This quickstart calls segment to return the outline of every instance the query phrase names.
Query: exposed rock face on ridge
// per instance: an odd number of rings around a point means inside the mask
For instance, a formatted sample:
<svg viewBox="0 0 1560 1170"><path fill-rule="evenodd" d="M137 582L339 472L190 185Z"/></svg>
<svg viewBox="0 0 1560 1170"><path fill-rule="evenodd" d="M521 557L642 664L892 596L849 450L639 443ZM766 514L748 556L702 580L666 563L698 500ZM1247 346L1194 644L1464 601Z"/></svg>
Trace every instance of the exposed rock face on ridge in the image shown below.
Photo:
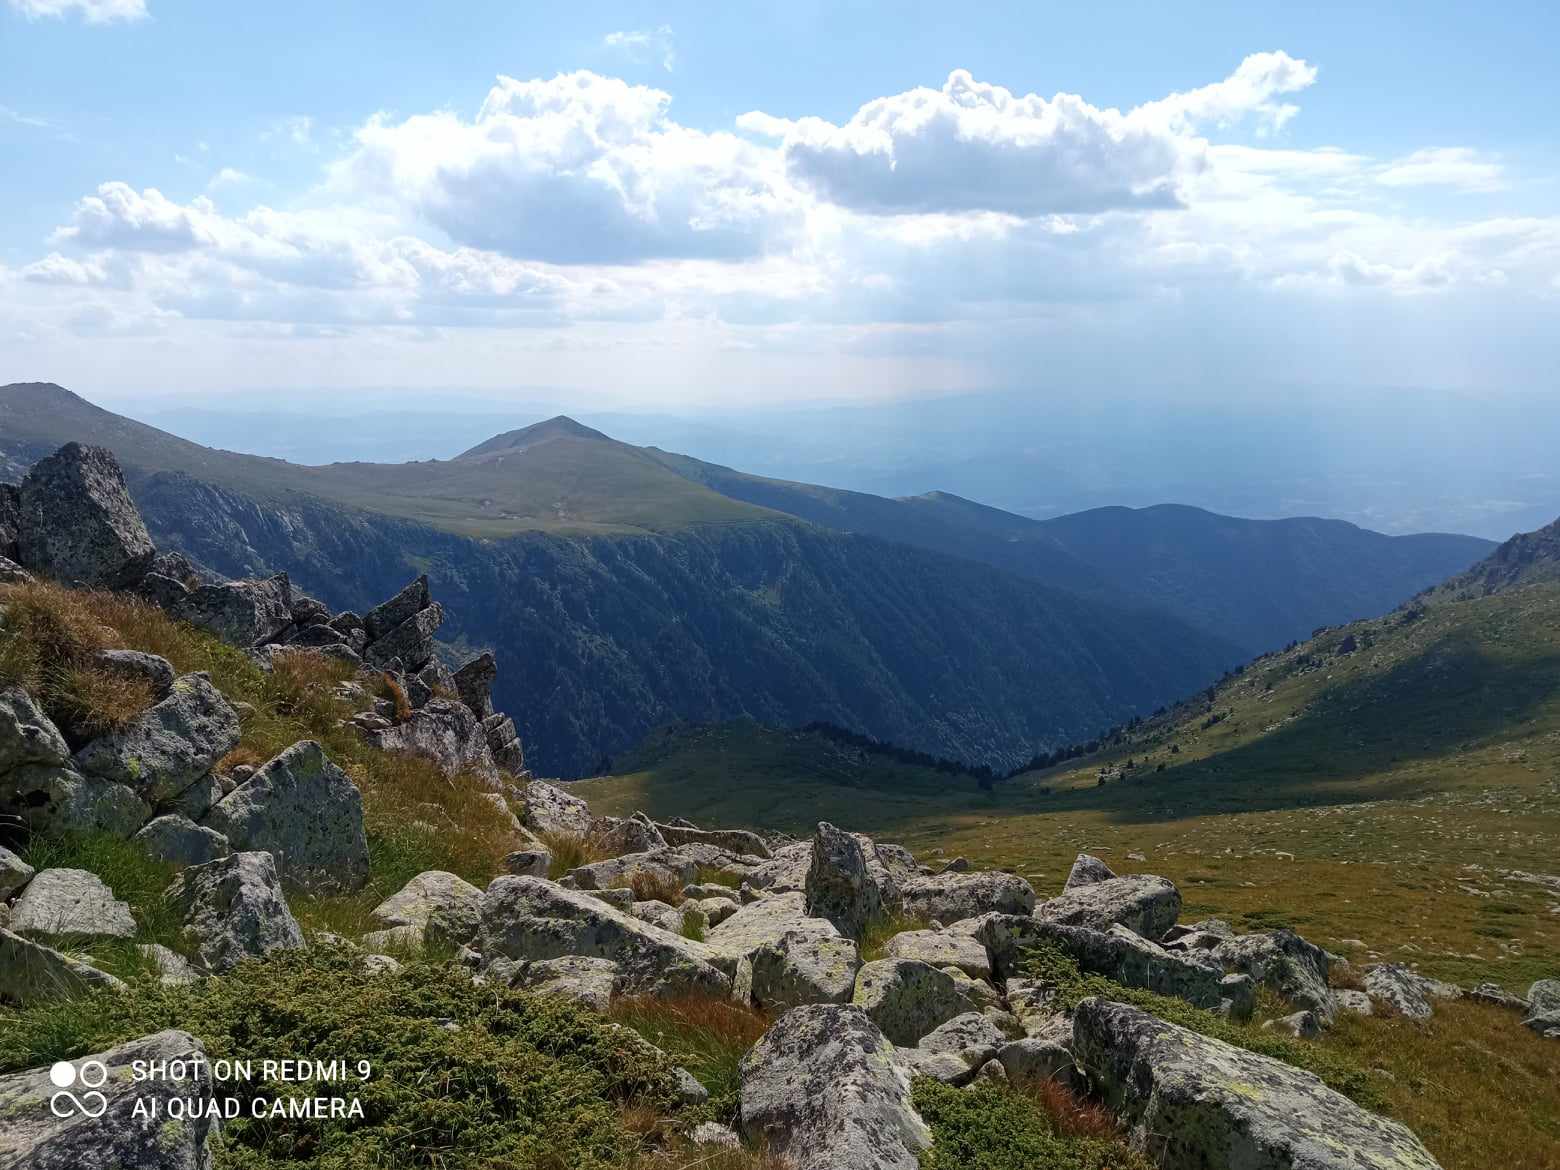
<svg viewBox="0 0 1560 1170"><path fill-rule="evenodd" d="M1172 1025L1127 1005L1091 998L1078 1005L1073 1022L1075 1054L1107 1102L1129 1121L1131 1143L1166 1167L1250 1167L1265 1170L1439 1170L1439 1165L1407 1127L1370 1113L1302 1070Z"/></svg>
<svg viewBox="0 0 1560 1170"><path fill-rule="evenodd" d="M27 569L65 583L114 588L127 587L142 577L157 551L130 496L117 461L107 449L70 443L53 455L36 463L23 481L16 496L16 545L19 562Z"/></svg>
<svg viewBox="0 0 1560 1170"><path fill-rule="evenodd" d="M1068 888L1061 896L1039 904L1033 914L1040 920L1104 931L1118 923L1149 940L1158 940L1176 923L1181 907L1181 897L1174 885L1165 878L1149 875L1132 875L1124 877L1115 877Z"/></svg>
<svg viewBox="0 0 1560 1170"><path fill-rule="evenodd" d="M805 884L807 914L828 919L846 936L859 939L868 923L891 912L898 904L898 892L879 865L877 874L872 871L866 849L858 838L826 822L820 822L813 840L811 860Z"/></svg>

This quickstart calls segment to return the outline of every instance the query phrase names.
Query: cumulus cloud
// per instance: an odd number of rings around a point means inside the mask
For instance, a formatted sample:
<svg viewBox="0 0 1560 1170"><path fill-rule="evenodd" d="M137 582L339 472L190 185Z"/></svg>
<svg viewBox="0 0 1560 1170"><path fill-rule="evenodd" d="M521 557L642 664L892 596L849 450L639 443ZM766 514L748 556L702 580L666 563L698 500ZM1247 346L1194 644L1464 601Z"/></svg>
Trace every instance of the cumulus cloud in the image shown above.
<svg viewBox="0 0 1560 1170"><path fill-rule="evenodd" d="M253 177L241 170L231 167L222 167L212 178L208 184L208 190L216 190L223 187L239 186L253 181Z"/></svg>
<svg viewBox="0 0 1560 1170"><path fill-rule="evenodd" d="M172 202L154 187L138 192L125 182L113 181L100 185L96 195L85 197L78 202L71 224L56 231L52 238L56 242L66 241L88 247L116 247L139 251L174 251L192 248L210 241L209 226L214 210L208 200L197 200L187 208Z"/></svg>
<svg viewBox="0 0 1560 1170"><path fill-rule="evenodd" d="M675 42L672 26L662 25L654 29L613 31L603 38L604 47L621 52L634 61L641 63L651 59L658 60L664 70L669 73L674 71L676 64Z"/></svg>
<svg viewBox="0 0 1560 1170"><path fill-rule="evenodd" d="M1489 192L1502 190L1506 186L1504 171L1501 165L1468 148L1432 148L1417 151L1391 163L1378 173L1377 182L1390 187L1449 187L1471 192Z"/></svg>
<svg viewBox="0 0 1560 1170"><path fill-rule="evenodd" d="M1132 113L1136 119L1186 127L1209 125L1228 127L1248 117L1254 118L1261 131L1279 130L1300 111L1297 105L1275 101L1277 97L1309 88L1317 79L1317 68L1282 51L1253 54L1245 58L1230 76L1221 81L1140 106Z"/></svg>
<svg viewBox="0 0 1560 1170"><path fill-rule="evenodd" d="M7 0L10 7L31 19L48 18L62 19L68 16L78 16L87 24L103 24L139 21L149 16L145 0Z"/></svg>

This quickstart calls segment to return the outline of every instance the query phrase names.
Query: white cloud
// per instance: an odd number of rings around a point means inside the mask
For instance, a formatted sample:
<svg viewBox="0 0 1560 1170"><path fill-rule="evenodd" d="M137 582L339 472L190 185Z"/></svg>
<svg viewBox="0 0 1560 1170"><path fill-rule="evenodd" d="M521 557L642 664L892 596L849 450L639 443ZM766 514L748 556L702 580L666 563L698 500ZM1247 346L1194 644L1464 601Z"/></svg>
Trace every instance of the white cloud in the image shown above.
<svg viewBox="0 0 1560 1170"><path fill-rule="evenodd" d="M603 38L603 47L624 53L631 60L641 63L651 59L657 59L667 73L675 71L676 61L675 43L673 29L668 25L662 25L654 29L615 31L608 34Z"/></svg>
<svg viewBox="0 0 1560 1170"><path fill-rule="evenodd" d="M33 116L26 115L8 106L0 105L0 120L16 125L39 129L51 129L53 124L47 120Z"/></svg>
<svg viewBox="0 0 1560 1170"><path fill-rule="evenodd" d="M1500 191L1506 187L1504 171L1501 165L1468 148L1431 148L1417 151L1393 162L1379 172L1376 181L1386 186L1406 188L1443 186L1476 192Z"/></svg>
<svg viewBox="0 0 1560 1170"><path fill-rule="evenodd" d="M241 170L231 167L222 167L209 181L207 189L213 191L224 187L239 186L253 182L253 177Z"/></svg>
<svg viewBox="0 0 1560 1170"><path fill-rule="evenodd" d="M1279 130L1298 113L1297 105L1275 102L1276 97L1306 89L1314 83L1319 72L1316 67L1280 51L1253 54L1245 58L1233 74L1221 81L1143 105L1132 112L1135 118L1180 126L1211 125L1227 128L1252 115L1262 131Z"/></svg>
<svg viewBox="0 0 1560 1170"><path fill-rule="evenodd" d="M293 115L278 120L261 133L261 141L272 141L285 140L300 148L313 148L314 119L308 115ZM202 143L200 148L207 149L206 144Z"/></svg>
<svg viewBox="0 0 1560 1170"><path fill-rule="evenodd" d="M31 19L48 18L61 19L75 14L88 24L106 24L118 22L132 22L147 18L149 14L144 0L7 0L10 7Z"/></svg>

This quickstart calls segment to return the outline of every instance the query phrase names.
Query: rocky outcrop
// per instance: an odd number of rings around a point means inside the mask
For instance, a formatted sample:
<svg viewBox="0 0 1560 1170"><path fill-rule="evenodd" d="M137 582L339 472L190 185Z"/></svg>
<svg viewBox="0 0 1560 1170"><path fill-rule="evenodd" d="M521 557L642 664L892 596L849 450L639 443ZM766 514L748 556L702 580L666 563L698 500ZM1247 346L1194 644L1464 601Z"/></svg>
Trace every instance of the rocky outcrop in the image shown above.
<svg viewBox="0 0 1560 1170"><path fill-rule="evenodd" d="M1097 857L1081 852L1075 859L1064 887L1064 892L1110 880L1117 877L1106 863Z"/></svg>
<svg viewBox="0 0 1560 1170"><path fill-rule="evenodd" d="M1422 1020L1429 1019L1433 1013L1433 999L1460 998L1461 992L1457 986L1429 979L1400 964L1378 964L1367 969L1364 978L1365 989L1375 1002L1386 1005L1394 1012L1409 1019Z"/></svg>
<svg viewBox="0 0 1560 1170"><path fill-rule="evenodd" d="M811 858L805 881L806 907L809 915L828 919L843 935L859 939L870 921L887 915L898 902L898 894L879 865L877 874L871 871L867 851L860 839L826 822L820 822L813 840Z"/></svg>
<svg viewBox="0 0 1560 1170"><path fill-rule="evenodd" d="M749 996L753 1005L763 1011L774 1014L795 1006L818 1003L845 1003L851 1000L860 961L856 944L850 939L821 937L805 931L788 931L773 941L762 944L746 958Z"/></svg>
<svg viewBox="0 0 1560 1170"><path fill-rule="evenodd" d="M130 496L114 455L102 448L70 443L34 465L18 489L15 514L17 561L26 569L62 583L121 589L138 581L150 565L156 549Z"/></svg>
<svg viewBox="0 0 1560 1170"><path fill-rule="evenodd" d="M940 1025L923 1037L914 1048L899 1048L895 1055L915 1076L927 1076L944 1083L958 1086L969 1083L987 1062L996 1057L1008 1039L991 1020L979 1012L966 1012Z"/></svg>
<svg viewBox="0 0 1560 1170"><path fill-rule="evenodd" d="M586 802L555 785L533 779L527 783L521 798L520 819L526 827L536 832L574 835L583 837L591 831L594 818Z"/></svg>
<svg viewBox="0 0 1560 1170"><path fill-rule="evenodd" d="M433 698L414 711L409 719L386 728L366 731L363 738L380 750L421 756L433 761L447 776L469 771L490 782L497 779L498 772L480 722L467 706L455 700Z"/></svg>
<svg viewBox="0 0 1560 1170"><path fill-rule="evenodd" d="M52 936L86 939L125 939L135 936L136 924L128 905L114 897L113 891L94 874L82 869L58 868L43 870L34 876L12 908L10 929L18 934Z"/></svg>
<svg viewBox="0 0 1560 1170"><path fill-rule="evenodd" d="M247 782L222 799L208 813L203 823L225 836L236 850L263 850L275 856L278 869L287 880L312 891L349 891L361 888L368 880L368 855L361 794L346 774L328 759L318 742L301 740L259 769Z"/></svg>
<svg viewBox="0 0 1560 1170"><path fill-rule="evenodd" d="M1058 897L1042 903L1035 908L1034 915L1039 920L1106 931L1112 924L1119 924L1145 938L1158 940L1175 924L1181 908L1181 897L1175 886L1167 879L1151 875L1133 875L1092 882L1069 889Z"/></svg>
<svg viewBox="0 0 1560 1170"><path fill-rule="evenodd" d="M981 1005L968 994L954 977L923 962L904 959L884 959L864 964L858 973L852 999L854 1005L863 1009L894 1044L910 1047L938 1026L966 1012L979 1010Z"/></svg>
<svg viewBox="0 0 1560 1170"><path fill-rule="evenodd" d="M378 638L374 638L370 629L370 639L363 651L363 660L385 668L399 662L401 669L409 673L422 670L432 659L434 651L434 634L443 623L444 609L438 602L433 602Z"/></svg>
<svg viewBox="0 0 1560 1170"><path fill-rule="evenodd" d="M1236 937L1221 943L1211 951L1212 957L1226 969L1250 975L1255 982L1277 992L1299 1008L1313 1012L1324 1026L1331 1026L1335 1013L1334 999L1328 984L1329 964L1327 953L1290 930L1279 930Z"/></svg>
<svg viewBox="0 0 1560 1170"><path fill-rule="evenodd" d="M151 820L131 838L154 857L180 865L199 864L227 856L232 852L228 839L216 830L195 823L186 816L179 814L167 814Z"/></svg>
<svg viewBox="0 0 1560 1170"><path fill-rule="evenodd" d="M904 884L901 890L904 912L909 915L948 924L990 912L1027 915L1034 911L1036 902L1034 890L1027 881L1015 875L996 871L949 873L918 877Z"/></svg>
<svg viewBox="0 0 1560 1170"><path fill-rule="evenodd" d="M594 823L591 833L592 844L608 857L668 849L668 843L656 825L641 813L629 818L604 817Z"/></svg>
<svg viewBox="0 0 1560 1170"><path fill-rule="evenodd" d="M750 831L737 829L723 829L707 830L690 827L657 823L656 827L667 845L704 844L743 856L767 860L772 855L762 837Z"/></svg>
<svg viewBox="0 0 1560 1170"><path fill-rule="evenodd" d="M302 949L304 937L286 902L271 853L250 851L185 869L174 880L164 897L181 917L183 928L205 968L219 974L229 971L246 958L263 956L277 950Z"/></svg>
<svg viewBox="0 0 1560 1170"><path fill-rule="evenodd" d="M1541 1036L1551 1039L1560 1039L1560 979L1536 980L1530 987L1527 994L1528 1011L1523 1021L1524 1025Z"/></svg>
<svg viewBox="0 0 1560 1170"><path fill-rule="evenodd" d="M491 698L491 689L497 675L496 659L491 652L484 651L464 664L453 673L451 680L458 698L482 720L495 713Z"/></svg>
<svg viewBox="0 0 1560 1170"><path fill-rule="evenodd" d="M444 871L428 871L414 877L399 891L378 905L371 913L371 918L382 929L408 928L425 942L456 947L473 941L480 932L480 912L482 891L455 875Z"/></svg>
<svg viewBox="0 0 1560 1170"><path fill-rule="evenodd" d="M72 1075L64 1085L55 1067L44 1066L0 1078L0 1165L17 1170L82 1170L91 1166L119 1170L210 1170L213 1156L211 1142L219 1127L213 1116L171 1118L168 1106L173 1098L203 1101L215 1095L210 1068L201 1043L184 1031L168 1030L79 1058L64 1066ZM133 1074L134 1067L181 1060L190 1075L183 1081L169 1077L139 1078ZM78 1110L68 1098L57 1111L49 1106L63 1092L89 1107Z"/></svg>
<svg viewBox="0 0 1560 1170"><path fill-rule="evenodd" d="M895 1058L893 1046L861 1008L836 1005L811 1005L793 1009L773 1024L741 1064L741 1126L747 1137L798 1170L917 1170L919 1152L931 1145L930 1131L911 1105L909 1075Z"/></svg>
<svg viewBox="0 0 1560 1170"><path fill-rule="evenodd" d="M204 672L176 678L168 697L139 715L121 731L91 741L74 755L75 766L85 775L129 787L151 805L176 797L210 771L214 764L240 741L240 727L237 713Z"/></svg>
<svg viewBox="0 0 1560 1170"><path fill-rule="evenodd" d="M268 578L234 581L203 585L175 599L168 607L175 618L207 631L226 643L243 648L262 646L275 641L292 622L292 588L287 574L281 573Z"/></svg>
<svg viewBox="0 0 1560 1170"><path fill-rule="evenodd" d="M1405 1126L1367 1112L1305 1071L1178 1027L1126 1005L1091 998L1078 1005L1073 1022L1075 1055L1102 1096L1128 1122L1130 1142L1165 1167L1260 1167L1264 1170L1439 1170L1438 1164Z"/></svg>
<svg viewBox="0 0 1560 1170"><path fill-rule="evenodd" d="M809 916L801 892L792 892L787 894L779 894L748 904L707 932L705 943L732 963L749 958L761 947L789 933L800 934L816 940L838 940L843 937L835 926L826 919Z"/></svg>
<svg viewBox="0 0 1560 1170"><path fill-rule="evenodd" d="M531 961L495 960L486 973L486 977L514 988L529 990L535 994L556 996L580 1003L594 1011L605 1013L609 1008L619 976L618 965L608 959L569 955L556 958Z"/></svg>
<svg viewBox="0 0 1560 1170"><path fill-rule="evenodd" d="M952 931L914 930L899 933L890 938L883 949L885 957L919 960L940 969L955 966L974 979L989 979L992 975L990 958L983 944L971 936Z"/></svg>

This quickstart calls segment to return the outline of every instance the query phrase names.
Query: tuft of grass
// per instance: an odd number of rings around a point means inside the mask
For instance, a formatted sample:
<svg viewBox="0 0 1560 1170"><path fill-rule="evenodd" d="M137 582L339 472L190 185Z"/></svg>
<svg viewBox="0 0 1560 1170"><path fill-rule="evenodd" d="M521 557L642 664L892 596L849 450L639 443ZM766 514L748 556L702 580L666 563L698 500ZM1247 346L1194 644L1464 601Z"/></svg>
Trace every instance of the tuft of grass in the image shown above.
<svg viewBox="0 0 1560 1170"><path fill-rule="evenodd" d="M122 730L154 703L155 693L150 680L126 675L92 666L72 664L47 673L43 691L58 722L83 741Z"/></svg>
<svg viewBox="0 0 1560 1170"><path fill-rule="evenodd" d="M604 858L604 854L589 837L571 833L546 831L535 834L549 850L551 860L548 877L557 880L576 868Z"/></svg>
<svg viewBox="0 0 1560 1170"><path fill-rule="evenodd" d="M380 677L385 694L392 702L394 709L393 718L395 723L401 724L409 721L413 715L413 709L405 690L389 672L385 670Z"/></svg>
<svg viewBox="0 0 1560 1170"><path fill-rule="evenodd" d="M693 884L710 884L724 886L734 890L739 889L745 880L743 876L729 869L722 867L704 864L697 867Z"/></svg>
<svg viewBox="0 0 1560 1170"><path fill-rule="evenodd" d="M1379 1110L1386 1104L1378 1086L1365 1068L1334 1049L1260 1030L1255 1024L1238 1024L1181 1000L1140 989L1124 987L1101 975L1082 973L1074 959L1052 943L1041 943L1026 950L1020 966L1025 975L1057 989L1056 1010L1069 1013L1085 998L1094 997L1129 1004L1173 1024L1260 1055L1277 1059L1313 1073L1326 1084L1367 1108Z"/></svg>
<svg viewBox="0 0 1560 1170"><path fill-rule="evenodd" d="M683 914L680 934L684 937L697 942L705 942L708 925L707 917L703 911L692 909L686 909Z"/></svg>
<svg viewBox="0 0 1560 1170"><path fill-rule="evenodd" d="M891 915L873 919L867 923L860 941L860 953L863 963L883 958L887 942L896 935L909 931L925 929L930 925L928 919L912 915Z"/></svg>
<svg viewBox="0 0 1560 1170"><path fill-rule="evenodd" d="M665 998L627 998L612 1003L610 1018L629 1027L670 1056L672 1060L692 1073L710 1092L709 1114L713 1119L730 1123L737 1115L741 1060L767 1029L768 1019L763 1014L725 999L700 996Z"/></svg>
<svg viewBox="0 0 1560 1170"><path fill-rule="evenodd" d="M634 874L626 884L632 890L636 901L658 900L675 907L681 904L684 899L682 884L673 876L665 876L642 871Z"/></svg>
<svg viewBox="0 0 1560 1170"><path fill-rule="evenodd" d="M1109 1130L1101 1134L1098 1119L1091 1117L1085 1126L1076 1119L1086 1111L1073 1107L1053 1112L1047 1100L1023 1093L998 1082L979 1081L967 1089L954 1088L926 1078L916 1079L911 1092L914 1105L933 1131L933 1146L921 1158L922 1170L1087 1170L1151 1170L1151 1162L1132 1151Z"/></svg>

